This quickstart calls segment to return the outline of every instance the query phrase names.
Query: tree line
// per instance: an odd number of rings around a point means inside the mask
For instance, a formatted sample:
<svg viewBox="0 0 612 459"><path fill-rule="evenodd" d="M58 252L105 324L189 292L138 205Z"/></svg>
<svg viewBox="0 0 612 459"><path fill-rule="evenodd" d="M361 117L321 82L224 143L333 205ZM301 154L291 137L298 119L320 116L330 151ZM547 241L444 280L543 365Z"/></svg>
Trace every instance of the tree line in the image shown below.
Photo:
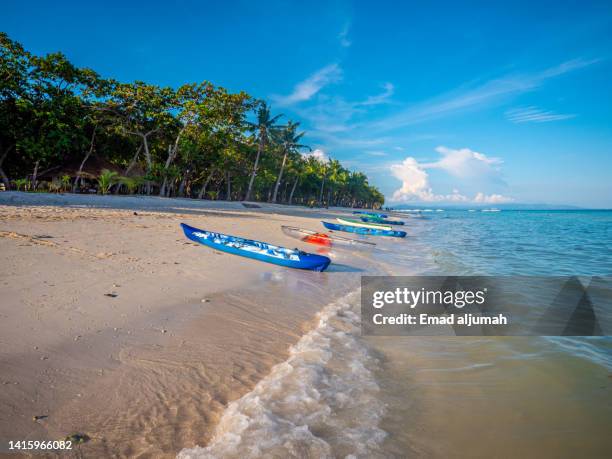
<svg viewBox="0 0 612 459"><path fill-rule="evenodd" d="M207 81L185 84L177 88L163 87L140 81L126 83L102 77L92 69L75 67L61 52L37 57L0 31L0 177L6 189L114 193L136 193L209 199L248 200L310 205L334 205L356 207L380 207L385 199L363 173L348 170L335 159L323 159L309 154L298 123L273 114L268 104L243 92L232 93ZM87 166L97 159L110 166L92 178ZM68 165L74 165L72 174L61 174Z"/></svg>

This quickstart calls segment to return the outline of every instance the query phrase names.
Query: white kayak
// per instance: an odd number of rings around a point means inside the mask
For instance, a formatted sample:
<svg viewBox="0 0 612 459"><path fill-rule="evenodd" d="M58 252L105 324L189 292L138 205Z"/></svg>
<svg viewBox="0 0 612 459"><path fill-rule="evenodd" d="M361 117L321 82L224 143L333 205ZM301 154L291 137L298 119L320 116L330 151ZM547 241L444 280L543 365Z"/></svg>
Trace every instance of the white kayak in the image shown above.
<svg viewBox="0 0 612 459"><path fill-rule="evenodd" d="M384 230L393 230L392 226L365 222L361 221L362 220L336 218L336 220L340 223L344 225L366 228Z"/></svg>

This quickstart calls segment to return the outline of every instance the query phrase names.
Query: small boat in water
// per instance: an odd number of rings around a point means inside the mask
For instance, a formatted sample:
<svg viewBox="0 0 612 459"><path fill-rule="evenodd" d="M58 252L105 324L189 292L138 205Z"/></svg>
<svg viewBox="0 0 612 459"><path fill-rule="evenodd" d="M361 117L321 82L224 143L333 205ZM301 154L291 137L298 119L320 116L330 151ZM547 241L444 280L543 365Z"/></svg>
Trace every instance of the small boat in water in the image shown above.
<svg viewBox="0 0 612 459"><path fill-rule="evenodd" d="M335 219L341 224L367 228L389 230L393 229L388 225L384 225L373 223L362 222L361 220L355 219L348 219L339 218Z"/></svg>
<svg viewBox="0 0 612 459"><path fill-rule="evenodd" d="M309 270L322 272L327 268L331 261L328 257L320 255L307 253L296 249L289 249L262 242L214 232L203 230L181 223L181 226L187 238L193 241L221 251L278 265L292 268Z"/></svg>
<svg viewBox="0 0 612 459"><path fill-rule="evenodd" d="M299 239L305 242L323 246L333 246L335 245L350 246L354 248L360 248L373 247L377 244L371 242L358 240L335 235L331 235L301 228L283 225L281 228L283 232L288 236Z"/></svg>
<svg viewBox="0 0 612 459"><path fill-rule="evenodd" d="M351 225L339 224L332 223L330 222L322 221L322 224L328 229L334 231L341 231L353 233L358 234L376 236L383 236L398 237L402 238L406 236L407 233L404 231L400 231L388 229L384 229L371 227L364 227Z"/></svg>

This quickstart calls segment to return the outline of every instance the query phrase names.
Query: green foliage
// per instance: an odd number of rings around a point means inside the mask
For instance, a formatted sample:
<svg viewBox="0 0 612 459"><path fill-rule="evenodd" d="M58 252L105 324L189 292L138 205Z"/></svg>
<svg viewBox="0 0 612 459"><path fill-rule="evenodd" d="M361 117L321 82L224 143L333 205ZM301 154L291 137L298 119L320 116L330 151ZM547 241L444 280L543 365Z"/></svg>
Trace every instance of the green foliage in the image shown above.
<svg viewBox="0 0 612 459"><path fill-rule="evenodd" d="M71 177L68 175L63 175L61 178L61 187L62 191L68 191L71 187Z"/></svg>
<svg viewBox="0 0 612 459"><path fill-rule="evenodd" d="M90 156L126 171L123 178L107 169L98 176L100 193L108 193L114 184L119 183L129 192L158 192L165 196L177 195L195 197L191 190L205 189L205 195L211 199L238 197L308 204L376 207L384 204L384 198L362 173L347 170L336 160L325 162L311 156L302 156L304 132L298 132L299 124L290 121L279 127L280 115L274 115L269 105L242 92L233 93L208 81L184 84L176 89L142 82L121 82L102 77L90 69L77 67L60 52L36 57L4 33L0 33L0 155L9 150L8 159L2 163L8 177L31 177L36 164L43 180L53 179L48 186L51 191L68 191L74 177L64 173L82 163L85 178L89 174L87 164ZM27 179L14 180L17 189L29 190L31 186Z"/></svg>
<svg viewBox="0 0 612 459"><path fill-rule="evenodd" d="M108 170L109 169L103 169L98 177L97 182L98 182L99 190L102 194L107 194L110 190L111 187L119 181L119 175L117 172Z"/></svg>
<svg viewBox="0 0 612 459"><path fill-rule="evenodd" d="M27 191L30 187L30 181L25 178L21 178L23 179L18 179L14 180L14 186L16 187L17 191Z"/></svg>
<svg viewBox="0 0 612 459"><path fill-rule="evenodd" d="M140 186L144 184L145 181L143 177L126 177L122 176L118 178L119 182L127 188L128 194L133 194L137 191Z"/></svg>

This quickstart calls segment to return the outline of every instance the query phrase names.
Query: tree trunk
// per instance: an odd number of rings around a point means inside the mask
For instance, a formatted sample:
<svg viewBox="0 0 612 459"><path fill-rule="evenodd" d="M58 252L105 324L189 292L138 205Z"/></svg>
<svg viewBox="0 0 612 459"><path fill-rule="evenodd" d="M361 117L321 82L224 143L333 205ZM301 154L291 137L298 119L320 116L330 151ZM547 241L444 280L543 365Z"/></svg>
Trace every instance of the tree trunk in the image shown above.
<svg viewBox="0 0 612 459"><path fill-rule="evenodd" d="M231 176L229 170L227 173L227 193L226 200L231 201Z"/></svg>
<svg viewBox="0 0 612 459"><path fill-rule="evenodd" d="M2 167L2 165L9 152L14 148L14 144L5 150L3 154L0 158L0 176L4 184L7 191L10 190L10 181L8 177L5 173Z"/></svg>
<svg viewBox="0 0 612 459"><path fill-rule="evenodd" d="M143 140L143 145L145 152L145 157L147 164L147 174L150 174L152 170L152 160L149 148L148 141L148 136L153 133L157 131L158 130L150 131L142 136ZM147 180L146 185L146 194L149 195L151 194L151 184L149 180Z"/></svg>
<svg viewBox="0 0 612 459"><path fill-rule="evenodd" d="M190 171L188 169L184 171L182 180L181 181L177 194L179 196L183 196L184 194L186 184L189 174Z"/></svg>
<svg viewBox="0 0 612 459"><path fill-rule="evenodd" d="M185 125L179 132L177 136L173 145L168 145L168 156L165 164L164 171L166 172L176 157L178 153L178 147L180 139L183 133L187 126ZM164 176L164 180L162 186L160 190L160 196L165 196L167 193L167 174L165 173Z"/></svg>
<svg viewBox="0 0 612 459"><path fill-rule="evenodd" d="M278 188L279 188L281 182L284 169L286 162L288 152L286 151L285 151L282 162L280 171L275 185L273 194L272 198L272 202L276 203L277 201Z"/></svg>
<svg viewBox="0 0 612 459"><path fill-rule="evenodd" d="M322 179L322 181L320 190L319 201L319 205L322 205L323 195L325 180L326 176L324 175Z"/></svg>
<svg viewBox="0 0 612 459"><path fill-rule="evenodd" d="M262 133L260 136L260 141L258 147L256 158L250 179L249 184L246 195L244 200L247 201L251 199L251 195L254 182L256 176L261 153L262 153L265 146L265 134Z"/></svg>
<svg viewBox="0 0 612 459"><path fill-rule="evenodd" d="M158 128L152 130L145 133L140 132L128 131L126 130L127 133L141 137L142 139L145 152L145 158L147 165L147 175L152 171L152 159L149 148L148 141L148 136L151 135L159 130ZM151 184L149 180L147 180L146 185L146 194L150 196L151 188Z"/></svg>
<svg viewBox="0 0 612 459"><path fill-rule="evenodd" d="M143 146L141 143L138 148L136 152L125 171L124 172L124 176L127 176L131 170L136 164L137 159Z"/></svg>
<svg viewBox="0 0 612 459"><path fill-rule="evenodd" d="M292 204L294 193L297 187L299 181L299 177L297 177L292 188L289 198L288 203L290 205Z"/></svg>
<svg viewBox="0 0 612 459"><path fill-rule="evenodd" d="M208 176L200 191L198 195L198 199L203 199L204 196L206 192L207 187L209 183L212 178L215 171L215 169L213 169Z"/></svg>
<svg viewBox="0 0 612 459"><path fill-rule="evenodd" d="M84 158L81 163L78 171L77 176L73 185L72 191L74 194L81 181L81 177L82 171L86 162L93 152L96 132L96 126L94 126L90 142L90 147Z"/></svg>
<svg viewBox="0 0 612 459"><path fill-rule="evenodd" d="M167 176L166 172L170 161L171 159L171 148L172 148L169 144L168 149L168 157L165 164L164 171L164 176L162 184L160 188L159 196L163 196L162 197L166 195L167 183Z"/></svg>
<svg viewBox="0 0 612 459"><path fill-rule="evenodd" d="M35 191L37 187L37 178L39 163L41 161L36 161L33 173L32 180L32 190Z"/></svg>

